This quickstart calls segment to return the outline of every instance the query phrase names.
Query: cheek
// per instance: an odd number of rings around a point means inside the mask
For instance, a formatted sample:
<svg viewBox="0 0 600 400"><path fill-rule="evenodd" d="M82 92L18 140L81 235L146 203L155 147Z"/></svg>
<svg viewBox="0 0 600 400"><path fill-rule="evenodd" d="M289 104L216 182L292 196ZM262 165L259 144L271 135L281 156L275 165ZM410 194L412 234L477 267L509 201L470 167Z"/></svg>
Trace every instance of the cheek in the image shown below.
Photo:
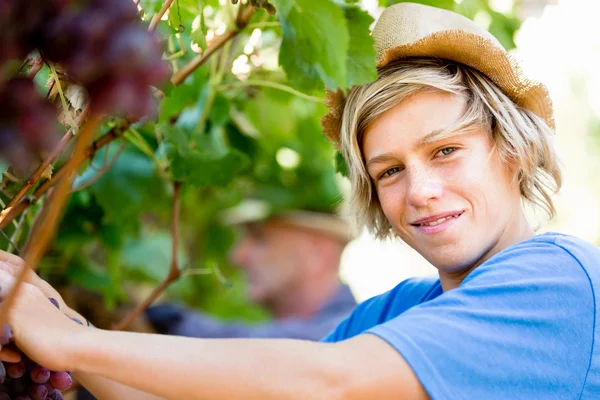
<svg viewBox="0 0 600 400"><path fill-rule="evenodd" d="M396 230L398 221L400 221L405 211L405 190L399 183L397 185L386 187L379 190L378 193L379 202L384 215Z"/></svg>
<svg viewBox="0 0 600 400"><path fill-rule="evenodd" d="M499 216L501 215L500 210L506 209L507 202L511 202L514 192L511 182L512 176L506 165L496 156L489 158L486 156L474 161L466 168L462 169L459 180L460 179L468 197L475 207L481 213L493 214ZM519 196L517 183L517 189L516 196L518 201Z"/></svg>

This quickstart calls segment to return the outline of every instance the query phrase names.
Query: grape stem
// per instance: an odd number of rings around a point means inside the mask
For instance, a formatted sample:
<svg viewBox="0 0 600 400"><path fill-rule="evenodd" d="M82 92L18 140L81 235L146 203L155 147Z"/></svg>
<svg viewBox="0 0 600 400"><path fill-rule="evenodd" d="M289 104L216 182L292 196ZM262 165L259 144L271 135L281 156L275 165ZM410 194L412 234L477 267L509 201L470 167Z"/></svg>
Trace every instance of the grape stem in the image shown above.
<svg viewBox="0 0 600 400"><path fill-rule="evenodd" d="M179 71L171 77L171 82L176 86L180 84L194 71L208 60L210 56L222 47L226 43L237 36L241 30L245 28L256 11L256 7L250 5L244 6L240 5L236 19L236 24L235 28L229 29L222 35L217 37L213 43L200 54L193 59Z"/></svg>
<svg viewBox="0 0 600 400"><path fill-rule="evenodd" d="M31 61L31 68L27 76L29 79L33 79L41 69L43 65L44 64L41 56L38 56Z"/></svg>
<svg viewBox="0 0 600 400"><path fill-rule="evenodd" d="M34 270L54 236L57 224L61 216L69 194L74 174L80 165L78 161L85 155L88 143L91 139L101 121L100 117L92 115L86 123L82 132L78 135L72 155L63 168L66 172L63 177L59 180L44 206L42 211L36 220L31 230L31 235L25 246L23 258L28 268L23 268L19 274L14 285L5 301L5 305L0 311L0 327L7 321L8 313L12 306L21 285L30 269Z"/></svg>
<svg viewBox="0 0 600 400"><path fill-rule="evenodd" d="M104 164L101 168L97 169L96 167L93 167L93 159L90 163L88 167L93 169L96 173L93 177L77 186L72 189L72 193L82 190L92 185L102 178L110 169L115 163L118 159L120 155L125 149L126 141L122 140L121 146L119 148L113 156L111 160L107 161L105 156ZM108 149L105 150L106 154L108 155Z"/></svg>
<svg viewBox="0 0 600 400"><path fill-rule="evenodd" d="M267 87L283 91L313 102L322 103L325 101L322 97L317 97L306 94L298 91L286 85L280 83L268 81L260 80L247 80L245 81L238 81L221 85L219 89L224 91L235 88L247 86L258 86Z"/></svg>
<svg viewBox="0 0 600 400"><path fill-rule="evenodd" d="M150 32L154 32L157 28L158 24L164 15L171 6L174 0L165 0L160 11L153 17L150 24L149 25L148 31Z"/></svg>
<svg viewBox="0 0 600 400"><path fill-rule="evenodd" d="M73 132L70 128L62 138L55 149L45 158L34 172L27 180L24 185L20 187L18 191L11 199L4 209L0 213L0 225L3 229L11 221L5 222L15 205L17 205L27 193L38 181L44 172L63 152L73 137ZM81 126L89 111L89 104L82 111L76 122L77 126ZM11 219L12 220L16 215L13 215Z"/></svg>
<svg viewBox="0 0 600 400"><path fill-rule="evenodd" d="M178 261L179 233L181 186L181 182L173 182L173 199L172 222L172 259L169 271L167 275L164 279L143 302L139 304L118 323L112 328L115 330L123 330L127 328L135 318L139 316L142 312L150 306L167 287L181 276L181 272Z"/></svg>
<svg viewBox="0 0 600 400"><path fill-rule="evenodd" d="M12 253L13 249L13 245L18 255L22 254L20 249L16 247L15 243L17 243L23 230L25 223L24 223L26 219L27 215L27 209L22 215L13 234L11 238L11 242L14 244L8 246L7 251L7 252Z"/></svg>

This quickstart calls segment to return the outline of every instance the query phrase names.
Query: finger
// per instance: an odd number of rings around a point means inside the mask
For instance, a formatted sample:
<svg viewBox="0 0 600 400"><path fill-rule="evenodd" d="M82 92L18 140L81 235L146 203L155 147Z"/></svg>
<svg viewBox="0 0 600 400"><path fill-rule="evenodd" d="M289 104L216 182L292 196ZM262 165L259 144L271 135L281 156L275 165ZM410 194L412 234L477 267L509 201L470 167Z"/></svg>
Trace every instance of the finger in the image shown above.
<svg viewBox="0 0 600 400"><path fill-rule="evenodd" d="M24 265L24 260L20 257L11 253L5 252L7 251L0 250L0 261L4 261L16 266L20 267L20 266Z"/></svg>
<svg viewBox="0 0 600 400"><path fill-rule="evenodd" d="M0 269L0 299L5 300L6 297L11 290L14 285L16 280L14 276L8 272Z"/></svg>
<svg viewBox="0 0 600 400"><path fill-rule="evenodd" d="M21 353L14 349L10 348L2 348L2 350L0 350L0 361L14 363L19 362L21 359Z"/></svg>

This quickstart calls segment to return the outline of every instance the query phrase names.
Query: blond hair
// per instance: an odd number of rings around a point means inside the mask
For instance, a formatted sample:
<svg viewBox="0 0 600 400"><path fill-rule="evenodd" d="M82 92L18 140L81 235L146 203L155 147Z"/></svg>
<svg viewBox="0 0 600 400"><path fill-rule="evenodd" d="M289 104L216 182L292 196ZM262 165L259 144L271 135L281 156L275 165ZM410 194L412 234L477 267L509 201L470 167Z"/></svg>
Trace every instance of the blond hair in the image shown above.
<svg viewBox="0 0 600 400"><path fill-rule="evenodd" d="M383 238L393 236L392 226L383 213L371 179L367 173L361 148L364 133L376 118L415 93L425 91L441 91L456 94L466 100L467 108L459 123L448 132L441 132L434 140L454 134L467 133L470 128L483 125L487 127L493 141L494 149L504 162L509 162L517 166L521 196L523 200L541 208L552 218L555 214L555 209L551 196L559 190L561 185L561 174L557 155L552 144L554 133L543 120L532 112L518 106L509 98L486 76L470 67L450 61L428 58L398 60L385 66L379 72L379 78L374 82L357 87L351 90L345 103L341 123L341 151L347 164L351 185L347 206L347 211L356 228L367 227L376 237Z"/></svg>

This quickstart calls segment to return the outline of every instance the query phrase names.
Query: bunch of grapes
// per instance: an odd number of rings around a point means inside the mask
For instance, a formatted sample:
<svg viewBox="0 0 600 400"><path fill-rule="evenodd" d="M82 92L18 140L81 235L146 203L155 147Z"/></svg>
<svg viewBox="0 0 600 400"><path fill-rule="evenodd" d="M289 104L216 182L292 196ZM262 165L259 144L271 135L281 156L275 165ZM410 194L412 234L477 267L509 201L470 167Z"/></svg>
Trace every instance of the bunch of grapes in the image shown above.
<svg viewBox="0 0 600 400"><path fill-rule="evenodd" d="M0 157L10 162L26 164L29 157L53 139L56 114L32 87L33 83L18 77L25 58L37 51L44 61L60 65L60 70L65 72L61 79L80 85L88 91L92 113L126 117L134 121L155 114L156 105L151 87L160 87L169 77L168 64L162 58L162 45L157 36L149 32L138 16L137 6L130 0L0 0L0 105L11 112L0 110ZM51 112L54 118L50 121Z"/></svg>
<svg viewBox="0 0 600 400"><path fill-rule="evenodd" d="M44 58L65 65L69 77L87 89L95 112L127 116L135 120L153 113L155 106L150 87L161 85L169 78L169 70L166 63L162 59L162 45L155 35L147 31L146 27L140 22L136 5L130 0L71 0L66 8L55 18L50 20L41 27L41 37L37 47Z"/></svg>
<svg viewBox="0 0 600 400"><path fill-rule="evenodd" d="M51 371L29 359L26 355L21 353L21 361L14 363L0 362L0 400L64 400L61 392L66 390L72 385L72 379L70 374L65 371ZM10 348L20 353L13 340L12 330L9 326L5 324L0 331L0 345L4 348ZM57 300L53 298L48 299L58 308L60 308ZM84 324L75 318L71 318L75 323Z"/></svg>
<svg viewBox="0 0 600 400"><path fill-rule="evenodd" d="M29 0L26 2L11 0L0 0L0 67L9 61L14 60L18 61L27 56L36 46L36 41L39 34L39 28L45 20L53 18L60 10L63 0Z"/></svg>
<svg viewBox="0 0 600 400"><path fill-rule="evenodd" d="M59 372L51 371L29 360L26 356L22 356L22 360L17 363L10 363L4 362L0 363L0 400L64 400L63 396L61 392L71 387L72 379L69 373L63 371Z"/></svg>
<svg viewBox="0 0 600 400"><path fill-rule="evenodd" d="M37 92L34 84L30 79L17 77L10 80L0 87L0 157L8 161L20 176L32 161L30 155L42 151L49 151L55 144L58 139L58 130L56 124L55 108L51 103L41 98Z"/></svg>

